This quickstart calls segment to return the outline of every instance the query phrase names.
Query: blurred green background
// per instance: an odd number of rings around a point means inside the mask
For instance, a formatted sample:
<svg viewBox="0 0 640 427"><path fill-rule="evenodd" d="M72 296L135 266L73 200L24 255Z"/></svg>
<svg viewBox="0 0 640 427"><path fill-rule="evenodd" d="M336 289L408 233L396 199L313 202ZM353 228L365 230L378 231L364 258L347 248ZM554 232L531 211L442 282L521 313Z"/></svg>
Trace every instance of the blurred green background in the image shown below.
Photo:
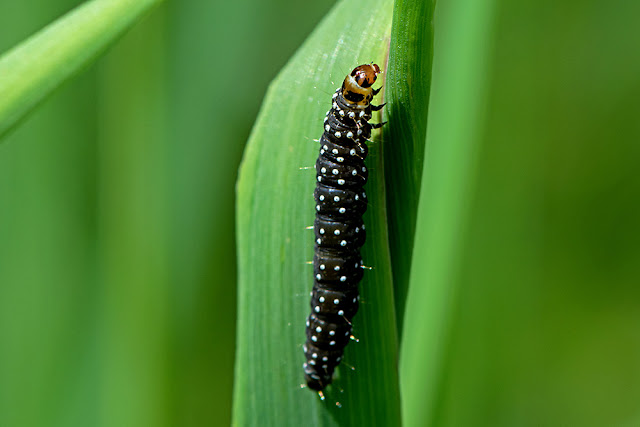
<svg viewBox="0 0 640 427"><path fill-rule="evenodd" d="M233 375L235 303L234 186L242 150L268 84L334 2L246 1L169 1L151 13L93 65L59 90L0 144L0 426L196 426L229 424ZM495 0L491 51L487 51L486 98L474 155L474 188L459 254L458 294L438 413L438 425L640 425L640 274L640 174L640 69L639 2ZM0 53L82 2L59 0L0 2ZM437 67L439 29L435 21Z"/></svg>
<svg viewBox="0 0 640 427"><path fill-rule="evenodd" d="M475 159L474 198L468 202L469 219L459 256L458 296L441 404L442 425L473 425L480 419L484 425L524 426L545 425L599 426L640 425L640 198L640 49L640 2L554 1L507 1L496 1L492 52L487 75L488 90Z"/></svg>
<svg viewBox="0 0 640 427"><path fill-rule="evenodd" d="M234 187L241 154L268 84L334 2L328 1L305 3L286 1L170 1L153 10L98 61L57 91L0 144L0 426L183 426L226 425L230 423L235 331L235 296ZM19 2L0 2L0 53L11 47L81 3L77 0L27 0Z"/></svg>

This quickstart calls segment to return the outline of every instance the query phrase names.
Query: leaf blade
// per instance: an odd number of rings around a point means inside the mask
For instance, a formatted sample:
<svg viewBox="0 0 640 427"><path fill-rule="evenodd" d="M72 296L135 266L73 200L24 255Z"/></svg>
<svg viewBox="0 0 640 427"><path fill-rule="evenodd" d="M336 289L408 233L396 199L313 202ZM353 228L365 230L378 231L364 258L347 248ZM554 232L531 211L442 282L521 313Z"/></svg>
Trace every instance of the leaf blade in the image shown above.
<svg viewBox="0 0 640 427"><path fill-rule="evenodd" d="M18 123L18 122L61 84L88 64L153 6L159 4L162 0L93 0L78 7L32 36L0 57L0 139Z"/></svg>
<svg viewBox="0 0 640 427"><path fill-rule="evenodd" d="M308 141L321 135L323 114L330 106L331 94L339 80L356 65L374 60L382 65L391 21L391 1L379 0L372 3L368 21L353 21L352 16L361 13L361 6L355 1L344 1L336 6L271 85L246 149L237 188L237 208L239 275L239 302L238 341L234 398L234 425L334 425L369 421L390 425L399 424L399 396L397 378L397 341L388 248L380 145L373 146L367 163L372 175L366 189L372 204L364 218L371 233L362 253L366 263L373 263L376 269L360 284L363 304L354 322L355 332L362 341L348 346L345 354L346 362L355 365L357 371L351 373L344 362L339 369L340 377L327 392L327 401L321 402L313 391L301 390L304 334L304 321L309 311L308 293L312 286L312 269L304 262L312 259L313 233L303 230L313 222L313 188L315 181L313 170L299 170L314 164L318 146ZM333 406L334 401L341 401L342 409ZM337 386L344 387L344 393L336 393Z"/></svg>
<svg viewBox="0 0 640 427"><path fill-rule="evenodd" d="M486 88L485 68L491 33L491 20L494 12L493 1L479 2L458 0L436 10L436 23L442 24L435 41L436 49L427 136L426 161L423 172L412 265L402 341L400 371L403 400L403 419L408 426L439 425L439 404L445 382L448 344L456 294L455 280L461 250L460 245L468 213L466 200L470 197L473 181L475 143L482 124L482 101Z"/></svg>
<svg viewBox="0 0 640 427"><path fill-rule="evenodd" d="M398 329L401 337L405 302L408 290L416 221L424 157L430 92L433 51L433 19L435 0L428 1L418 0L397 0L394 4L394 18L387 80L388 102L385 108L386 120L391 124L385 134L385 165L387 204L389 212L389 226L390 244L394 281L394 296L398 318Z"/></svg>

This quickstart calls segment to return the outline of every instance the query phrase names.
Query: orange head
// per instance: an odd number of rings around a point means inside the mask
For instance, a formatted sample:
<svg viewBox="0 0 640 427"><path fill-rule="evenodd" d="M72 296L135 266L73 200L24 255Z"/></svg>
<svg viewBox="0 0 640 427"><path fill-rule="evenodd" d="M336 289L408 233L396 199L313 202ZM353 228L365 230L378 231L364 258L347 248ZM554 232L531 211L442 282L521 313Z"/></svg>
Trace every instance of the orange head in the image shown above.
<svg viewBox="0 0 640 427"><path fill-rule="evenodd" d="M370 102L373 97L373 90L371 86L375 83L378 74L382 73L382 72L377 64L364 64L355 68L345 79L342 86L342 93L345 99L354 104L365 106Z"/></svg>

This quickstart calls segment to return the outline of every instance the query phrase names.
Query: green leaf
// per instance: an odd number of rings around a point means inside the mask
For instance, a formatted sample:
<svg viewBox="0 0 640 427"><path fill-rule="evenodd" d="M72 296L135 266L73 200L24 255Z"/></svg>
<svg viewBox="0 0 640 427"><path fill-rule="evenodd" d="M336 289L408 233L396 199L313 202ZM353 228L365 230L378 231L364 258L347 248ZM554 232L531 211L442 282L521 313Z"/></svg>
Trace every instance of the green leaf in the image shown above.
<svg viewBox="0 0 640 427"><path fill-rule="evenodd" d="M438 8L438 35L435 40L436 49L424 171L422 180L410 281L402 341L400 369L403 401L403 419L408 426L440 425L438 405L444 384L451 319L455 310L455 281L462 252L461 241L468 218L468 204L474 180L474 145L481 130L483 107L482 100L485 93L487 59L489 55L493 1L455 0Z"/></svg>
<svg viewBox="0 0 640 427"><path fill-rule="evenodd" d="M414 238L416 217L423 167L433 52L433 17L435 0L396 0L394 6L394 17L387 80L387 105L385 109L386 120L391 124L385 130L384 153L390 244L393 273L398 329L401 337L404 308L409 280Z"/></svg>
<svg viewBox="0 0 640 427"><path fill-rule="evenodd" d="M159 4L162 0L93 0L80 6L40 31L0 57L0 137L2 137L52 92L75 73L83 69L154 5Z"/></svg>
<svg viewBox="0 0 640 427"><path fill-rule="evenodd" d="M304 228L313 224L315 174L312 167L318 155L318 145L312 141L321 135L323 114L331 107L331 94L354 66L373 61L384 67L391 25L392 1L379 0L368 3L364 14L362 2L348 0L339 3L304 44L271 85L246 149L237 188L237 217L239 272L239 308L236 371L233 413L235 425L281 426L286 425L399 425L399 390L397 370L397 340L387 231L384 173L380 143L372 144L367 162L371 174L366 188L370 204L364 219L369 233L363 252L365 263L374 267L360 284L362 305L354 321L354 332L361 342L349 344L332 386L326 390L326 401L321 401L316 393L299 387L304 381L302 372L305 319L309 312L309 292L312 287L312 267L306 263L313 258L313 232Z"/></svg>

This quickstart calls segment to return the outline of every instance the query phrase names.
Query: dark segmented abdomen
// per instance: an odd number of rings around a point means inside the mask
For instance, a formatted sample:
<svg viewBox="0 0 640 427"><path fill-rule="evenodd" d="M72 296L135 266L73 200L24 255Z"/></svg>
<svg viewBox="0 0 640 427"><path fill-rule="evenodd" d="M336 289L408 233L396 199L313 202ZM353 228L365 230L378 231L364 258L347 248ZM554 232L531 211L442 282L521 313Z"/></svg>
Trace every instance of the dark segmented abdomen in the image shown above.
<svg viewBox="0 0 640 427"><path fill-rule="evenodd" d="M351 321L358 309L359 298L358 284L364 274L360 250L365 241L366 232L362 217L367 208L367 199L363 186L367 182L368 172L364 162L368 152L366 141L371 136L371 106L367 103L356 104L345 99L343 92L350 94L346 77L343 87L334 94L332 106L325 119L324 132L320 140L320 154L316 163L316 189L314 193L316 212L314 224L315 237L314 272L314 285L311 294L311 313L307 318L304 368L307 385L314 390L321 391L331 382L335 368L340 362L351 335ZM356 68L354 72L362 67L371 67L374 82L379 69L368 65ZM358 89L365 92L372 90L355 85Z"/></svg>

